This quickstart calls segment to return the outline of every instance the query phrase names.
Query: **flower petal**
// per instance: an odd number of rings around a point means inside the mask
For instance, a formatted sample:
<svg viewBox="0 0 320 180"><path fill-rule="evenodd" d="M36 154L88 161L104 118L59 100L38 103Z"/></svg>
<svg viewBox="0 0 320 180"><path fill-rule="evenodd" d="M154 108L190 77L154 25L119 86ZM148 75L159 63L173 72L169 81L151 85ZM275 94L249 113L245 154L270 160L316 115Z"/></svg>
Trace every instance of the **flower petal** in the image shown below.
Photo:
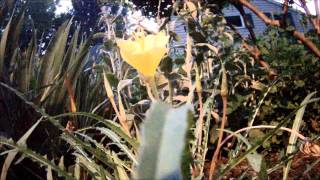
<svg viewBox="0 0 320 180"><path fill-rule="evenodd" d="M145 76L152 76L155 74L157 66L154 65L154 61L150 55L149 53L144 53L146 52L142 53L136 54L138 53L131 54L130 60L128 61L127 62L136 69L142 74Z"/></svg>
<svg viewBox="0 0 320 180"><path fill-rule="evenodd" d="M162 58L167 51L166 45L169 40L169 36L166 36L165 32L161 32L156 35L150 35L137 37L134 41L130 40L118 40L117 43L120 49L121 56L125 61L136 69L145 76L152 76L154 75L159 64Z"/></svg>
<svg viewBox="0 0 320 180"><path fill-rule="evenodd" d="M152 69L153 67L156 71L156 69L159 65L164 55L166 54L167 50L166 48L159 48L155 47L150 53L150 54L152 61Z"/></svg>
<svg viewBox="0 0 320 180"><path fill-rule="evenodd" d="M156 40L157 44L156 42L157 47L166 47L167 43L168 45L169 40L169 36L166 35L165 32L161 31L163 32L159 32L156 37Z"/></svg>
<svg viewBox="0 0 320 180"><path fill-rule="evenodd" d="M124 50L129 51L133 53L133 52L137 52L137 53L142 51L142 46L141 48L140 44L135 41L129 40L124 40L120 39L122 40L117 40L117 42L116 42L120 49L120 50Z"/></svg>

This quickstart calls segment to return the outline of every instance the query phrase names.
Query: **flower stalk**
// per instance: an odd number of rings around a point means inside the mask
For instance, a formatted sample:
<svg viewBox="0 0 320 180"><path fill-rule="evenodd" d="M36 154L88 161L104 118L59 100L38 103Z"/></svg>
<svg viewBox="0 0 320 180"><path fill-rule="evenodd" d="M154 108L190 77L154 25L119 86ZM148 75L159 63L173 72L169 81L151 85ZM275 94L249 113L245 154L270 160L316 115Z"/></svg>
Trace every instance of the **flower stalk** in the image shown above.
<svg viewBox="0 0 320 180"><path fill-rule="evenodd" d="M228 91L228 87L226 70L224 66L224 64L222 64L222 75L221 90L220 94L223 102L223 116L221 121L221 125L219 133L218 141L217 146L212 159L210 169L209 176L209 180L213 180L212 179L215 174L215 172L217 164L219 153L220 155L221 144L223 136L223 132L227 119L227 106L228 100L227 102Z"/></svg>
<svg viewBox="0 0 320 180"><path fill-rule="evenodd" d="M145 80L148 93L148 94L150 97L152 101L156 101L161 99L160 98L156 83L155 78L154 76L150 77L146 77Z"/></svg>

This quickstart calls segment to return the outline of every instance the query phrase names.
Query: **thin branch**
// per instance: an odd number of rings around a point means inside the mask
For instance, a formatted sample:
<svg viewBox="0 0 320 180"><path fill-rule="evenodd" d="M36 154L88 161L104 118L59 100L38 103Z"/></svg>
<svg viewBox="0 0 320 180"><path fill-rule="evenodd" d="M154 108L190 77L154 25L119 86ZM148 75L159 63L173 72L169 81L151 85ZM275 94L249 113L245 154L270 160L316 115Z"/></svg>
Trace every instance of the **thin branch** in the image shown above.
<svg viewBox="0 0 320 180"><path fill-rule="evenodd" d="M297 38L299 40L310 49L313 53L319 57L320 57L320 51L313 42L305 37L303 33L297 31L293 31L293 36Z"/></svg>
<svg viewBox="0 0 320 180"><path fill-rule="evenodd" d="M260 51L257 47L258 46L251 47L245 38L235 29L233 25L228 23L228 25L236 34L242 41L243 46L251 55L259 64L262 67L267 71L270 78L274 78L277 74L277 73L274 69L270 68L270 66L263 58Z"/></svg>
<svg viewBox="0 0 320 180"><path fill-rule="evenodd" d="M256 36L252 26L249 21L247 17L242 4L238 3L234 3L233 5L235 6L243 18L244 20L245 25L249 32L252 40L254 44L253 47L250 47L247 41L243 41L243 45L258 62L268 73L271 78L272 78L278 74L274 70L270 68L269 64L265 61L261 55L261 52L256 44ZM234 30L236 29L234 28L233 28ZM240 37L242 37L241 34ZM243 37L242 39L244 40Z"/></svg>
<svg viewBox="0 0 320 180"><path fill-rule="evenodd" d="M251 23L249 21L247 17L242 4L238 3L235 3L233 4L235 7L239 12L243 18L245 26L248 30L250 34L251 39L253 40L254 44L256 44L256 36Z"/></svg>
<svg viewBox="0 0 320 180"><path fill-rule="evenodd" d="M157 9L158 7L157 12L157 18L158 22L160 22L160 18L161 8L161 4L162 0L159 0L158 6Z"/></svg>
<svg viewBox="0 0 320 180"><path fill-rule="evenodd" d="M319 25L320 23L320 21L319 23L320 19L320 5L319 0L314 0L315 9L318 22Z"/></svg>
<svg viewBox="0 0 320 180"><path fill-rule="evenodd" d="M223 64L222 71L221 92L220 93L222 99L223 105L223 112L220 129L221 129L218 134L218 140L216 149L212 158L209 173L209 180L213 180L212 179L215 174L216 169L217 165L218 158L220 153L222 139L223 137L223 130L224 130L227 119L228 97L228 87L226 70Z"/></svg>
<svg viewBox="0 0 320 180"><path fill-rule="evenodd" d="M282 28L286 28L288 24L287 25L287 20L289 8L289 0L285 0L283 4L283 15L280 23L281 27Z"/></svg>
<svg viewBox="0 0 320 180"><path fill-rule="evenodd" d="M253 12L261 19L267 24L269 25L280 26L280 22L278 20L274 20L269 18L261 11L256 7L246 0L236 0L244 6L251 10Z"/></svg>
<svg viewBox="0 0 320 180"><path fill-rule="evenodd" d="M253 12L263 21L268 25L271 25L280 27L280 22L277 20L273 20L269 18L261 11L256 7L250 3L246 0L236 0L238 1ZM320 57L320 51L314 43L310 40L304 36L304 34L293 29L292 34L295 38L299 40L315 54L316 56Z"/></svg>
<svg viewBox="0 0 320 180"><path fill-rule="evenodd" d="M317 18L315 18L313 19L310 11L306 4L306 1L304 0L299 0L302 8L303 8L307 16L310 23L312 24L318 35L320 35L320 24L317 23Z"/></svg>

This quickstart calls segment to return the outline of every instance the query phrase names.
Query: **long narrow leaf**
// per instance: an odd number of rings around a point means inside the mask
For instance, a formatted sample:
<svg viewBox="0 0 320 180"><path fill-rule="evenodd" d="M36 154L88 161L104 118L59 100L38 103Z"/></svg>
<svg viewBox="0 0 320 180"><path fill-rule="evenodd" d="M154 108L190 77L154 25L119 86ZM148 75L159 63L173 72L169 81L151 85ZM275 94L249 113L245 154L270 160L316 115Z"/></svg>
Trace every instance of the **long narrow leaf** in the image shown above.
<svg viewBox="0 0 320 180"><path fill-rule="evenodd" d="M136 164L138 164L138 163L135 157L126 145L124 145L121 141L121 140L116 133L115 133L109 129L103 128L97 127L99 128L95 128L98 130L103 134L105 135L112 140L113 144L114 143L125 152L130 159Z"/></svg>
<svg viewBox="0 0 320 180"><path fill-rule="evenodd" d="M311 103L318 102L320 99L320 98L315 98L317 99L310 99L303 104L294 111L292 112L287 116L270 132L264 137L263 137L261 141L254 145L244 153L238 157L234 159L233 158L229 164L223 169L221 173L218 174L219 178L220 177L231 170L233 168L243 160L245 159L247 155L253 152L258 148L265 142L278 132L278 130L288 122L294 115L299 109L306 105Z"/></svg>
<svg viewBox="0 0 320 180"><path fill-rule="evenodd" d="M18 152L18 148L17 150L8 153L8 154L6 158L4 163L3 164L1 175L1 180L5 180L7 175L7 172L11 164ZM26 147L26 142L29 137L31 134L41 121L41 119L40 119L18 140L17 144Z"/></svg>
<svg viewBox="0 0 320 180"><path fill-rule="evenodd" d="M4 30L1 37L0 46L0 78L2 78L3 74L4 65L5 61L5 53L7 48L7 44L8 36L10 30L12 19L12 17L11 17Z"/></svg>
<svg viewBox="0 0 320 180"><path fill-rule="evenodd" d="M72 176L65 171L61 169L50 161L44 157L36 153L31 150L26 148L27 147L20 146L11 142L8 140L1 138L0 139L0 144L3 144L11 147L16 149L21 152L28 157L36 162L40 163L41 165L45 165L52 168L52 170L54 170L61 176L62 176L67 179L74 179Z"/></svg>
<svg viewBox="0 0 320 180"><path fill-rule="evenodd" d="M302 106L297 112L293 123L292 130L292 131L297 132L295 133L291 133L289 140L289 143L287 147L286 154L287 156L294 152L296 149L295 145L297 141L298 138L296 134L297 133L299 133L299 131L300 127L303 122L303 118L302 120L306 107L307 106L303 104L306 104L316 93L317 92L313 92L306 97L301 104ZM293 160L289 160L283 170L283 179L286 180L288 177L292 161Z"/></svg>
<svg viewBox="0 0 320 180"><path fill-rule="evenodd" d="M107 120L100 116L94 114L83 112L77 112L75 113L68 113L62 114L55 116L53 116L54 119L58 119L63 117L72 116L83 116L88 117L99 122L100 122L105 125L120 136L133 147L135 151L138 150L139 144L139 142L135 139L131 137L128 136L118 124L110 120Z"/></svg>

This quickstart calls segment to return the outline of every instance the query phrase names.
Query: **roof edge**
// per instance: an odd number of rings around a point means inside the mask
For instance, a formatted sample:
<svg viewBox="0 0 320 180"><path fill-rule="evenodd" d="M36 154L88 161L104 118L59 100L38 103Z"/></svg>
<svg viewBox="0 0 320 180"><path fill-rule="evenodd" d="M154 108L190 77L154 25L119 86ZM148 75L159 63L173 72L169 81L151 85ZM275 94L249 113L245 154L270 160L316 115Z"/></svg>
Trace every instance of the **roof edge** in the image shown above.
<svg viewBox="0 0 320 180"><path fill-rule="evenodd" d="M281 7L283 6L283 4L274 0L264 0L270 3L274 4ZM302 13L305 14L303 11L296 9L292 7L289 7L289 11L293 11L298 13Z"/></svg>

